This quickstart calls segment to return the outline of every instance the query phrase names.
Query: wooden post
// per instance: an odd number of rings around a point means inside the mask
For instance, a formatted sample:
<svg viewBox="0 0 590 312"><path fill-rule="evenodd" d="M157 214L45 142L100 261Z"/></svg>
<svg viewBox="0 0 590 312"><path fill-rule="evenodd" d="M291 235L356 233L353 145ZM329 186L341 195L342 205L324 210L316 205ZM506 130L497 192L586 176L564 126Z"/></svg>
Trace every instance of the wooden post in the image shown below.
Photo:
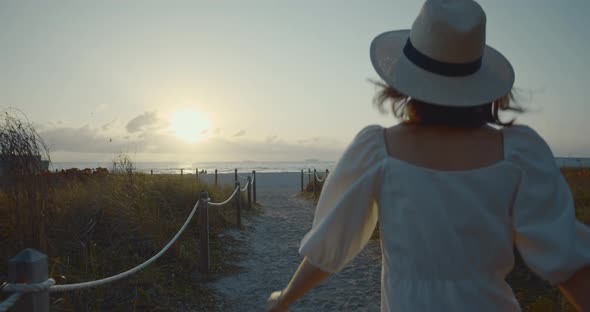
<svg viewBox="0 0 590 312"><path fill-rule="evenodd" d="M198 268L201 273L208 273L210 268L209 257L209 230L208 207L208 202L209 200L207 191L201 191L200 196L199 218L200 246L200 252L199 263Z"/></svg>
<svg viewBox="0 0 590 312"><path fill-rule="evenodd" d="M313 174L313 192L315 197L317 194L317 190L316 183L317 185L316 173L317 173L316 169L314 169Z"/></svg>
<svg viewBox="0 0 590 312"><path fill-rule="evenodd" d="M234 181L238 181L238 178L237 167L234 171Z"/></svg>
<svg viewBox="0 0 590 312"><path fill-rule="evenodd" d="M329 172L328 169L326 169L324 179L324 184L326 180Z"/></svg>
<svg viewBox="0 0 590 312"><path fill-rule="evenodd" d="M247 191L248 209L252 210L252 192L251 194L252 188L252 179L249 175L247 178L248 184Z"/></svg>
<svg viewBox="0 0 590 312"><path fill-rule="evenodd" d="M241 227L241 194L240 185L239 181L235 181L235 187L239 188L238 189L238 191L236 195L236 209L237 213L236 218L237 228L240 229Z"/></svg>
<svg viewBox="0 0 590 312"><path fill-rule="evenodd" d="M150 170L150 175L153 175L153 170L154 169Z"/></svg>
<svg viewBox="0 0 590 312"><path fill-rule="evenodd" d="M199 178L199 175L198 168L195 168L195 172L196 180L200 179Z"/></svg>
<svg viewBox="0 0 590 312"><path fill-rule="evenodd" d="M311 181L311 169L308 168L308 185Z"/></svg>
<svg viewBox="0 0 590 312"><path fill-rule="evenodd" d="M256 184L257 186L256 172L257 171L253 170L253 180L254 178L253 187L253 201L256 205L257 201L257 195Z"/></svg>
<svg viewBox="0 0 590 312"><path fill-rule="evenodd" d="M32 248L27 248L9 260L8 279L9 283L23 283L32 284L44 282L48 279L48 263L46 255ZM17 301L10 311L37 312L45 312L49 311L49 292L46 290L38 293L23 294L21 298Z"/></svg>
<svg viewBox="0 0 590 312"><path fill-rule="evenodd" d="M218 184L218 171L219 170L215 169L215 181L214 179L215 183L215 186L219 185Z"/></svg>
<svg viewBox="0 0 590 312"><path fill-rule="evenodd" d="M301 173L301 180L300 178L301 182L301 192L305 191L304 190L303 179L304 181L304 173L302 168Z"/></svg>
<svg viewBox="0 0 590 312"><path fill-rule="evenodd" d="M180 175L183 176L183 169L181 167L181 170Z"/></svg>

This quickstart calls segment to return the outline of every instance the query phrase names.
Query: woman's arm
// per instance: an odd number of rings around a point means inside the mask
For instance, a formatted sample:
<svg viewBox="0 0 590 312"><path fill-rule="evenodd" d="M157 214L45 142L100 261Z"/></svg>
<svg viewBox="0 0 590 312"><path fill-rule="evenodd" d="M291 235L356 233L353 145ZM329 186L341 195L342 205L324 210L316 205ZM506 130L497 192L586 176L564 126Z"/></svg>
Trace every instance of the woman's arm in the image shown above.
<svg viewBox="0 0 590 312"><path fill-rule="evenodd" d="M573 276L559 286L560 289L563 294L574 307L579 311L590 311L590 266L587 266L575 272Z"/></svg>
<svg viewBox="0 0 590 312"><path fill-rule="evenodd" d="M273 293L268 301L269 311L285 311L287 307L303 296L307 292L312 289L330 276L332 273L325 272L311 264L305 257L296 272L295 272L286 288L282 291Z"/></svg>

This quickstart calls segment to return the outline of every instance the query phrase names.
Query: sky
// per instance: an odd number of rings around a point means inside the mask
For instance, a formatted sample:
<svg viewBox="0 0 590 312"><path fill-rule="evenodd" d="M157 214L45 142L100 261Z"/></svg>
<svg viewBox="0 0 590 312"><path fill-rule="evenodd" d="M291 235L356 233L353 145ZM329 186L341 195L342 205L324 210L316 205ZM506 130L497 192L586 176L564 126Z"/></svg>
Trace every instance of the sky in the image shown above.
<svg viewBox="0 0 590 312"><path fill-rule="evenodd" d="M358 131L370 123L390 126L398 123L393 116L381 114L371 103L375 89L367 80L378 78L369 60L369 44L375 36L385 31L410 28L423 2L412 0L337 1L333 0L263 1L48 1L0 0L0 109L14 107L25 113L49 146L53 161L108 161L117 153L128 153L138 161L228 161L257 160L264 161L317 159L336 160ZM589 123L590 109L585 92L590 80L590 18L590 2L581 0L554 1L542 0L480 0L487 15L487 44L502 52L515 68L519 103L530 111L518 117L518 122L530 125L546 139L556 156L590 157Z"/></svg>

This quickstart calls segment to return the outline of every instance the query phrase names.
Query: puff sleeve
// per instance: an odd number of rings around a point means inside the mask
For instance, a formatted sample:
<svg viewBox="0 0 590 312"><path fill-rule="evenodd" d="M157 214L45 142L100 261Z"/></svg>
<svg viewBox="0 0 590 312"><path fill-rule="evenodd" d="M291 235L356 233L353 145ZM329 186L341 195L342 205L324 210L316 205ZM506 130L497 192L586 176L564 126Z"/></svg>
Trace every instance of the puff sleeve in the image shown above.
<svg viewBox="0 0 590 312"><path fill-rule="evenodd" d="M574 200L568 185L560 171L549 147L543 139L531 128L524 126L514 126L510 128L509 145L513 151L508 157L521 169L521 176L518 189L512 209L512 219L515 236L515 244L527 265L537 274L555 285L565 281L577 270L590 264L590 228L576 220Z"/></svg>
<svg viewBox="0 0 590 312"><path fill-rule="evenodd" d="M306 234L301 243L299 253L314 265L324 271L334 273L339 271L361 251L368 242L377 222L378 216L378 210L376 197L378 181L380 174L380 162L382 158L382 152L383 128L379 126L368 126L359 132L352 142L347 148L326 180L316 208L312 229Z"/></svg>

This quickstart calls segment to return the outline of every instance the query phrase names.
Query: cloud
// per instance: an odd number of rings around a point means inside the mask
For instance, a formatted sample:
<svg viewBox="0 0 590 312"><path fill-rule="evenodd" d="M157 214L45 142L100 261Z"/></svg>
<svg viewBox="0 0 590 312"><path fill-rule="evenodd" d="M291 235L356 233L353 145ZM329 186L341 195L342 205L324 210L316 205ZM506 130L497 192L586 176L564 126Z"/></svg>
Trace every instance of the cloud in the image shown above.
<svg viewBox="0 0 590 312"><path fill-rule="evenodd" d="M127 123L126 128L129 133L134 133L148 129L156 129L164 127L165 125L162 120L159 119L156 112L144 112L144 113L134 118Z"/></svg>
<svg viewBox="0 0 590 312"><path fill-rule="evenodd" d="M40 131L41 131L47 127L46 125L40 123L32 122L31 125L37 132Z"/></svg>
<svg viewBox="0 0 590 312"><path fill-rule="evenodd" d="M123 140L112 137L101 135L99 129L90 128L88 125L78 128L57 128L47 129L39 132L39 134L44 140L50 149L50 151L84 152L89 153L117 153L124 149L125 145L121 143Z"/></svg>
<svg viewBox="0 0 590 312"><path fill-rule="evenodd" d="M105 124L101 127L102 131L106 131L110 129L110 127L114 124L117 119L115 119L110 122L106 124Z"/></svg>
<svg viewBox="0 0 590 312"><path fill-rule="evenodd" d="M239 131L232 136L235 137L240 137L245 135L246 133L246 131L245 130L241 130Z"/></svg>
<svg viewBox="0 0 590 312"><path fill-rule="evenodd" d="M198 142L189 144L167 131L159 131L145 130L136 135L123 132L119 134L104 132L101 126L94 128L88 126L67 128L46 128L39 132L49 147L52 155L57 155L56 161L77 161L81 158L86 159L107 159L118 153L127 153L131 152L138 156L137 161L168 161L172 159L183 161L236 161L248 159L260 161L300 160L312 158L327 160L337 159L342 150L342 146L328 143L326 139L322 139L320 143L308 145L297 142L286 142L280 139L276 135L257 140L244 137L236 140L232 137L213 136Z"/></svg>
<svg viewBox="0 0 590 312"><path fill-rule="evenodd" d="M309 138L304 138L296 140L297 143L302 145L311 146L340 146L341 142L338 140L332 138L324 137L311 137Z"/></svg>

